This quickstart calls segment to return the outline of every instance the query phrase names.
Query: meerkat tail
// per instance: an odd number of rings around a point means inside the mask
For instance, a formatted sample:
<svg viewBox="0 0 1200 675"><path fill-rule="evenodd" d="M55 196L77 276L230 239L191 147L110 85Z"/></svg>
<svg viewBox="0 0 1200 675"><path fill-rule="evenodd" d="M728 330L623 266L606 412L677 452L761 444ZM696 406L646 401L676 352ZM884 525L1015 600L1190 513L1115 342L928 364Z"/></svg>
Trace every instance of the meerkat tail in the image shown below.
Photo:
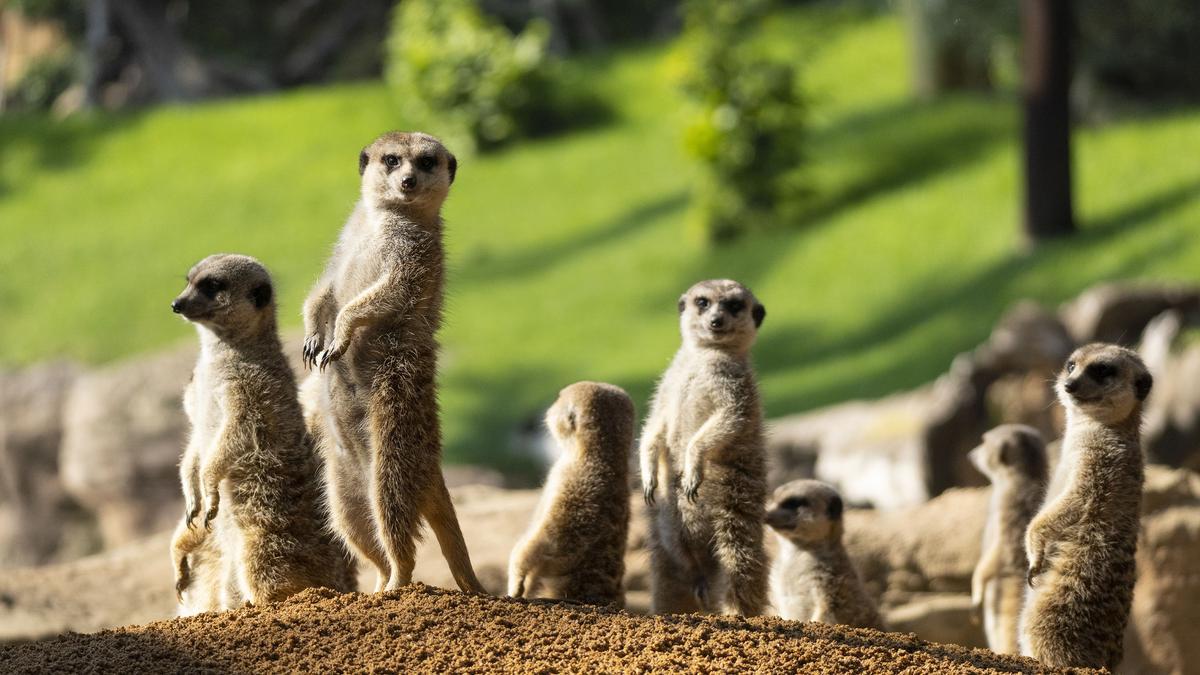
<svg viewBox="0 0 1200 675"><path fill-rule="evenodd" d="M428 486L422 512L426 520L433 530L445 559L456 582L461 590L482 593L487 593L476 577L454 507L440 471L436 471L432 474L436 479L434 483Z"/></svg>

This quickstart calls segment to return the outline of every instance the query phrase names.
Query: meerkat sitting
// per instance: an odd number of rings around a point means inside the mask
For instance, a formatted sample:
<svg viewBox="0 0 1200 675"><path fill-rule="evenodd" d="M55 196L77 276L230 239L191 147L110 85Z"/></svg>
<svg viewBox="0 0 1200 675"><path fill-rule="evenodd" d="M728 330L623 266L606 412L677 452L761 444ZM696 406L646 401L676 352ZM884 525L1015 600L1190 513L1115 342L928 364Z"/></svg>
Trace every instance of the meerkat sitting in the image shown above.
<svg viewBox="0 0 1200 675"><path fill-rule="evenodd" d="M207 606L230 594L216 591L230 582L227 570L234 570L241 597L255 604L282 599L308 587L326 587L342 591L354 590L353 569L344 549L329 530L319 478L321 465L304 426L294 377L283 353L277 333L273 287L267 271L256 259L239 255L213 255L197 263L188 274L186 289L171 304L173 310L197 326L202 346L184 401L192 432L180 466L186 512L171 546L181 600L191 584L190 555L198 553L206 570L197 594L205 599L189 606L188 610L229 609L227 599L218 607ZM209 542L210 534L217 537L216 547Z"/></svg>
<svg viewBox="0 0 1200 675"><path fill-rule="evenodd" d="M633 446L635 419L634 404L625 391L613 385L581 381L562 390L546 416L546 424L561 451L545 485L531 527L511 553L507 592L516 598L534 594L539 584L547 587L546 597L592 603L623 606L622 580L629 519L629 459Z"/></svg>
<svg viewBox="0 0 1200 675"><path fill-rule="evenodd" d="M764 503L766 495L763 413L749 352L767 311L747 288L732 280L711 280L695 284L677 301L683 344L659 382L641 436L639 452L642 483L650 517L652 608L655 613L723 610L749 616L763 613L767 592L767 568L763 540ZM656 495L661 485L663 499Z"/></svg>
<svg viewBox="0 0 1200 675"><path fill-rule="evenodd" d="M1136 573L1135 560L1144 469L1140 438L1141 413L1154 381L1137 353L1110 344L1091 344L1074 351L1059 376L1055 387L1068 416L1058 463L1049 484L1045 500L1026 532L1029 588L1020 623L1021 652L1050 666L1103 667L1114 669L1122 658L1122 638L1129 615Z"/></svg>
<svg viewBox="0 0 1200 675"><path fill-rule="evenodd" d="M783 619L820 622L883 630L883 623L874 603L868 595L843 545L843 500L832 486L816 480L796 480L776 488L766 514L766 524L776 532L779 546L771 574L772 605Z"/></svg>
<svg viewBox="0 0 1200 675"><path fill-rule="evenodd" d="M434 337L442 318L444 275L443 226L440 212L456 173L456 159L432 135L392 132L381 136L360 152L361 199L345 225L327 268L304 304L305 341L303 351L306 364L318 366L322 374L306 397L321 408L307 417L316 426L326 464L327 489L336 528L354 551L373 563L379 573L378 590L394 590L411 581L421 517L430 525L459 588L482 593L440 468L441 440L436 391L437 345Z"/></svg>
<svg viewBox="0 0 1200 675"><path fill-rule="evenodd" d="M982 615L989 648L996 653L1019 654L1018 625L1026 587L1027 558L1025 548L1025 531L1044 498L1048 470L1045 440L1037 430L1026 425L1005 424L983 434L982 443L968 454L970 460L991 482L992 488L980 559L972 577L972 604Z"/></svg>

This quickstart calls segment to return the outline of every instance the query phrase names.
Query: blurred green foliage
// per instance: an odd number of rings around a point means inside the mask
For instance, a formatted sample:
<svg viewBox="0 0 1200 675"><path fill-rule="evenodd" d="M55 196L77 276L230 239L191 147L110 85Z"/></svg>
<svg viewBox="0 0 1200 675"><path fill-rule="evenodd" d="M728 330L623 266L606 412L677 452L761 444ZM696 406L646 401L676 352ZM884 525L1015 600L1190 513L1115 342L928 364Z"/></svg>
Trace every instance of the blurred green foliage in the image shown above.
<svg viewBox="0 0 1200 675"><path fill-rule="evenodd" d="M392 30L388 42L387 78L401 104L401 115L435 129L452 147L489 149L521 135L528 135L536 126L551 97L551 60L547 52L548 27L540 21L532 21L516 37L492 18L483 15L473 0L404 0L395 10Z"/></svg>
<svg viewBox="0 0 1200 675"><path fill-rule="evenodd" d="M793 62L768 55L754 38L771 4L770 0L686 0L685 5L685 39L689 57L683 87L699 109L685 133L685 148L703 163L705 171L697 196L697 214L693 228L707 241L723 241L750 231L793 220L799 213L807 192L801 171L804 143L805 108Z"/></svg>
<svg viewBox="0 0 1200 675"><path fill-rule="evenodd" d="M5 92L5 106L11 111L41 111L48 110L57 98L70 87L77 77L78 68L75 60L69 51L44 56L32 61L19 80Z"/></svg>

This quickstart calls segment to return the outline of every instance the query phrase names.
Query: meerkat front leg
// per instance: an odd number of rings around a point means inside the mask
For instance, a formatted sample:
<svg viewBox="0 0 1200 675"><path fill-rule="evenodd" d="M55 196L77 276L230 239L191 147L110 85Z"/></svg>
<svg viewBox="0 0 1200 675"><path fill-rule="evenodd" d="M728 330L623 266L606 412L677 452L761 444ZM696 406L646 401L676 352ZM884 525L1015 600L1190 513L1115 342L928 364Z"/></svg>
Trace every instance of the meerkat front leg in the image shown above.
<svg viewBox="0 0 1200 675"><path fill-rule="evenodd" d="M647 424L641 440L639 451L641 477L645 502L649 505L654 504L658 480L658 473L665 444L666 432L666 424L662 415L656 413Z"/></svg>
<svg viewBox="0 0 1200 675"><path fill-rule="evenodd" d="M735 432L731 417L726 411L718 410L713 413L700 427L691 438L686 449L682 489L689 502L695 502L704 476L704 463L707 457L712 451L725 445Z"/></svg>
<svg viewBox="0 0 1200 675"><path fill-rule="evenodd" d="M336 312L335 300L333 296L332 285L328 280L323 279L306 301L303 309L304 327L306 337L303 346L303 362L306 368L311 368L315 363L318 356L324 349L328 334Z"/></svg>
<svg viewBox="0 0 1200 675"><path fill-rule="evenodd" d="M328 364L337 360L347 351L354 334L360 327L370 324L379 316L394 314L403 304L403 298L408 297L401 280L392 274L386 274L363 291L340 310L334 322L332 343L317 356L317 365L323 370Z"/></svg>
<svg viewBox="0 0 1200 675"><path fill-rule="evenodd" d="M200 483L204 508L204 529L211 529L211 521L218 516L220 499L219 486L222 480L227 477L236 458L241 455L255 453L257 449L254 424L250 420L244 419L242 413L246 408L235 396L227 391L226 400L223 406L227 412L213 446L203 459L200 466Z"/></svg>
<svg viewBox="0 0 1200 675"><path fill-rule="evenodd" d="M524 540L514 549L510 561L508 573L508 596L521 598L533 593L537 582L537 567L533 561L540 561L544 557L542 541L536 537Z"/></svg>
<svg viewBox="0 0 1200 675"><path fill-rule="evenodd" d="M194 522L200 513L201 502L199 497L201 492L200 485L200 451L197 443L193 440L188 446L182 458L180 467L181 483L185 506L184 524L190 529L194 526Z"/></svg>
<svg viewBox="0 0 1200 675"><path fill-rule="evenodd" d="M985 587L988 582L995 578L1000 570L1001 562L1001 548L998 544L990 547L984 553L973 571L971 585L971 599L972 607L976 610L982 609L983 604Z"/></svg>

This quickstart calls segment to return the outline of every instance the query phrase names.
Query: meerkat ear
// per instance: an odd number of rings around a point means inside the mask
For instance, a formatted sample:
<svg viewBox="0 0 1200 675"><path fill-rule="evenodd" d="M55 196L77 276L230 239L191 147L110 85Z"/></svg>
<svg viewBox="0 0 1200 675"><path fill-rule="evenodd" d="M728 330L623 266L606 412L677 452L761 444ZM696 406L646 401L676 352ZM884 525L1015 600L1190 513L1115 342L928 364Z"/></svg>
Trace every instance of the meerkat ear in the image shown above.
<svg viewBox="0 0 1200 675"><path fill-rule="evenodd" d="M1139 401L1144 401L1152 389L1153 382L1153 378L1151 374L1147 372L1137 376L1134 384L1136 395Z"/></svg>
<svg viewBox="0 0 1200 675"><path fill-rule="evenodd" d="M369 162L369 155L366 149L363 149L360 153L358 163L358 171L361 177L364 173L365 169Z"/></svg>
<svg viewBox="0 0 1200 675"><path fill-rule="evenodd" d="M449 183L453 184L456 176L457 168L457 158L452 154L447 152L448 158L448 163Z"/></svg>
<svg viewBox="0 0 1200 675"><path fill-rule="evenodd" d="M256 308L261 309L268 305L271 301L272 297L272 289L269 283L264 282L254 287L250 293L250 297L253 301Z"/></svg>
<svg viewBox="0 0 1200 675"><path fill-rule="evenodd" d="M678 303L678 309L679 315L683 313L686 307L686 295L684 295L679 298Z"/></svg>
<svg viewBox="0 0 1200 675"><path fill-rule="evenodd" d="M837 495L831 496L831 498L827 506L827 514L830 520L837 520L841 518L844 506L841 497Z"/></svg>
<svg viewBox="0 0 1200 675"><path fill-rule="evenodd" d="M756 328L761 327L766 315L766 310L764 305L760 304L756 304L752 311L752 315Z"/></svg>

